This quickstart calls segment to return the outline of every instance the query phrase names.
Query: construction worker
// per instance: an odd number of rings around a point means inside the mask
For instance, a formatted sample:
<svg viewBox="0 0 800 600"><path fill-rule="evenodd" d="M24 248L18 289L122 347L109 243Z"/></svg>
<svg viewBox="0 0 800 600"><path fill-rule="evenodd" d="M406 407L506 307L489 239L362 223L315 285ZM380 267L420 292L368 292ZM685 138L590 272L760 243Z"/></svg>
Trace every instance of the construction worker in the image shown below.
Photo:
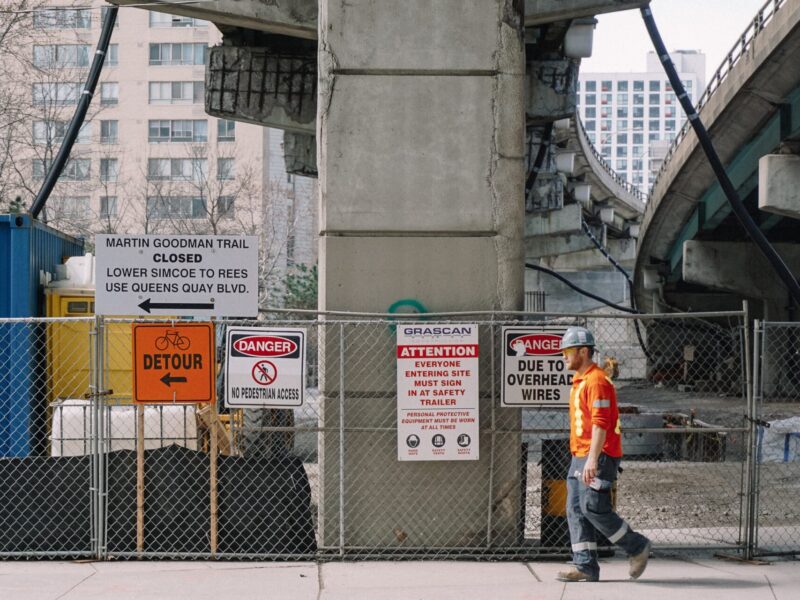
<svg viewBox="0 0 800 600"><path fill-rule="evenodd" d="M612 510L611 489L616 479L622 454L620 424L615 387L607 375L593 360L595 342L593 334L584 327L570 327L561 339L561 349L568 369L575 371L569 404L571 462L567 478L567 513L574 569L558 573L557 580L566 582L599 581L599 566L597 558L597 531L624 550L629 558L629 574L634 580L641 575L647 565L651 543L646 537L636 532Z"/></svg>

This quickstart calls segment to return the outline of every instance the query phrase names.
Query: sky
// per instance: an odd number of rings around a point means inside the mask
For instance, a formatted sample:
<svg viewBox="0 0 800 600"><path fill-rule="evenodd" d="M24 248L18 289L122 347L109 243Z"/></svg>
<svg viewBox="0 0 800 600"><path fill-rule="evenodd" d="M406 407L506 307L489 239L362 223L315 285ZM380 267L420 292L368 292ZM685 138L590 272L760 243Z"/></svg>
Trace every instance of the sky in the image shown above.
<svg viewBox="0 0 800 600"><path fill-rule="evenodd" d="M652 0L651 8L662 37L668 50L686 49L703 51L706 55L706 81L721 63L723 59L766 0ZM594 33L593 57L581 60L581 72L610 72L645 71L646 53L653 48L641 17L641 12L637 9L597 16L599 23Z"/></svg>

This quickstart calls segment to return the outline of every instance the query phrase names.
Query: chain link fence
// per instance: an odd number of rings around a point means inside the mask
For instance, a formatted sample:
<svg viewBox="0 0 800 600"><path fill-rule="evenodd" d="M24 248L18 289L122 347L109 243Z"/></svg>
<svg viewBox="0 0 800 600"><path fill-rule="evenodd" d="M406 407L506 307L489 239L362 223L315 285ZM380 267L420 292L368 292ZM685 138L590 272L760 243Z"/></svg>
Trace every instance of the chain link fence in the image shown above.
<svg viewBox="0 0 800 600"><path fill-rule="evenodd" d="M95 318L0 320L0 551L3 556L226 558L384 558L527 557L566 554L569 550L564 505L568 434L567 377L559 375L557 350L544 357L518 354L507 335L559 331L573 323L591 327L598 341L596 359L617 384L625 458L615 494L616 508L632 526L652 538L656 548L743 548L747 545L751 451L743 312L697 315L445 315L370 317L265 315L261 321L215 321L218 367L226 356L225 330L232 326L303 329L308 344L305 401L296 408L225 408L223 370L218 368L216 404L134 404L132 397L131 320ZM398 330L402 327L436 328L474 325L479 353L476 372L455 361L423 361L411 375L398 367ZM398 378L434 397L455 394L454 409L432 401L418 411L418 430L407 437L398 433ZM413 437L439 440L443 447L471 447L474 460L397 460ZM467 437L459 435L460 394L474 396L476 421ZM552 392L530 392L520 405L504 406L507 395L541 387ZM552 361L553 373L544 373L545 361Z"/></svg>
<svg viewBox="0 0 800 600"><path fill-rule="evenodd" d="M755 383L754 408L757 431L755 442L754 478L752 512L754 544L755 552L762 555L800 554L800 441L800 343L800 324L756 321L754 328Z"/></svg>

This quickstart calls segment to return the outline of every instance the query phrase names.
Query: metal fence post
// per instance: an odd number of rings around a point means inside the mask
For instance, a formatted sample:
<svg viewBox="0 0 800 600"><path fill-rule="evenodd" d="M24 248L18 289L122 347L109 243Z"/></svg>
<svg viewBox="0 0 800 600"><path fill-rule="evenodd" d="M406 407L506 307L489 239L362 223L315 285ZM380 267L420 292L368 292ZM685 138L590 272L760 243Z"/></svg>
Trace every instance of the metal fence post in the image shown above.
<svg viewBox="0 0 800 600"><path fill-rule="evenodd" d="M495 457L496 435L496 406L495 387L496 383L495 378L495 326L493 323L490 327L491 336L490 356L491 392L490 396L491 406L491 427L488 488L486 547L488 549L492 547L493 540L492 538L493 496Z"/></svg>
<svg viewBox="0 0 800 600"><path fill-rule="evenodd" d="M345 534L344 528L345 524L344 509L345 495L344 474L345 476L344 462L345 442L344 438L345 432L344 404L345 398L344 386L345 382L344 370L345 358L344 323L339 323L339 330L340 341L339 346L339 495L339 550L340 556L344 556Z"/></svg>
<svg viewBox="0 0 800 600"><path fill-rule="evenodd" d="M747 468L745 518L745 558L749 560L754 556L757 541L757 522L756 495L758 484L757 461L757 436L758 432L757 427L758 413L757 406L761 393L761 380L763 355L761 351L762 329L760 320L754 320L753 327L753 340L752 361L748 361L752 376L749 380L748 392L748 440L746 458Z"/></svg>
<svg viewBox="0 0 800 600"><path fill-rule="evenodd" d="M105 538L106 530L104 503L105 499L105 450L103 440L103 414L105 370L105 324L102 316L96 314L95 319L92 344L94 358L90 399L92 419L91 435L92 473L93 540L94 544L93 551L98 559L104 559L106 550Z"/></svg>

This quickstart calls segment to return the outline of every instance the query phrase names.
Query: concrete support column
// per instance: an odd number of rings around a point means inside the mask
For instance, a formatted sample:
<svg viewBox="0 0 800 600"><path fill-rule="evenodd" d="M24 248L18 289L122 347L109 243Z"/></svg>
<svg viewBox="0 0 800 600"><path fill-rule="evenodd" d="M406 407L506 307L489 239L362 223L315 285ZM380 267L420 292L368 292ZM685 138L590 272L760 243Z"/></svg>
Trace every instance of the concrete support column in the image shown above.
<svg viewBox="0 0 800 600"><path fill-rule="evenodd" d="M513 0L402 0L320 0L317 142L320 200L320 309L385 312L398 299L416 298L431 311L521 309L523 304L524 72L521 2ZM339 524L343 521L346 546L453 547L486 543L488 506L495 539L510 544L515 533L519 446L518 435L497 435L496 460L489 478L491 435L481 434L480 461L398 463L395 432L348 432L342 461L338 436L326 432L319 443L322 483L320 516L324 546L335 547L341 541ZM345 327L345 359L340 363L338 330L330 330L321 345L324 428L339 426L339 396L344 396L344 427L393 427L396 423L394 332L382 324L369 330ZM490 382L487 368L481 382L481 428L490 427ZM518 410L497 410L497 427L512 428L519 420ZM339 506L340 470L343 465L345 502ZM487 361L489 337L480 339Z"/></svg>

